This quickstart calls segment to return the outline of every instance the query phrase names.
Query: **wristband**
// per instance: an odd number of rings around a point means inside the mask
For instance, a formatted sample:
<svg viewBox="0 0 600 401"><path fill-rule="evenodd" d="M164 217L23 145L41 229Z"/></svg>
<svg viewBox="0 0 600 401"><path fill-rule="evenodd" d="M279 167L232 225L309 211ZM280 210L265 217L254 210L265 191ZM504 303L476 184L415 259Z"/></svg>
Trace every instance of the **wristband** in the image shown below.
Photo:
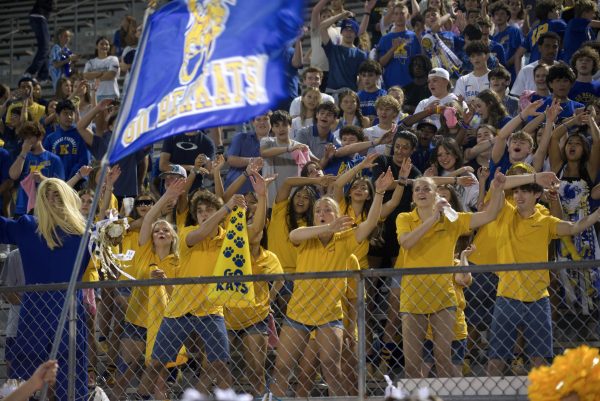
<svg viewBox="0 0 600 401"><path fill-rule="evenodd" d="M26 160L26 156L25 156L21 154L19 154L18 157L23 158L21 159Z"/></svg>
<svg viewBox="0 0 600 401"><path fill-rule="evenodd" d="M380 192L376 191L374 192L379 195L384 195L385 194L385 190Z"/></svg>
<svg viewBox="0 0 600 401"><path fill-rule="evenodd" d="M458 177L455 176L454 179L454 185L457 185L458 183Z"/></svg>
<svg viewBox="0 0 600 401"><path fill-rule="evenodd" d="M536 184L537 183L536 178L536 173L534 173L533 176L533 183Z"/></svg>

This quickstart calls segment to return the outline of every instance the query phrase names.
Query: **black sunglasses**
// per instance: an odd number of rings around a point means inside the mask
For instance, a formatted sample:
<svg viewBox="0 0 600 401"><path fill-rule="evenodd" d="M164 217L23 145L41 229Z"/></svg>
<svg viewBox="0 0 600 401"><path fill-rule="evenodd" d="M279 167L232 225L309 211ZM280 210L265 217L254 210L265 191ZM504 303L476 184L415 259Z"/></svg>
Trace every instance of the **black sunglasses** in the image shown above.
<svg viewBox="0 0 600 401"><path fill-rule="evenodd" d="M135 202L135 206L152 206L154 203L154 201L150 199L145 199L141 200L136 200Z"/></svg>

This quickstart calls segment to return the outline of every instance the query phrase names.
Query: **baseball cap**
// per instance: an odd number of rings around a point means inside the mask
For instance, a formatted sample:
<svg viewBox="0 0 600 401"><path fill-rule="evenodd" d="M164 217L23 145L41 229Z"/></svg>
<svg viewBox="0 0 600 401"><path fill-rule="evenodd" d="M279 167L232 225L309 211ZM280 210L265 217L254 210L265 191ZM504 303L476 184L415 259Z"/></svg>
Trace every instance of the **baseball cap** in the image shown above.
<svg viewBox="0 0 600 401"><path fill-rule="evenodd" d="M430 118L426 118L422 120L416 125L417 130L421 129L424 126L429 126L433 127L436 132L438 128L437 127L433 121L434 120L428 119Z"/></svg>
<svg viewBox="0 0 600 401"><path fill-rule="evenodd" d="M359 25L355 20L351 19L343 19L340 26L341 30L343 30L346 28L351 28L358 37L359 27Z"/></svg>
<svg viewBox="0 0 600 401"><path fill-rule="evenodd" d="M444 79L448 81L450 81L450 75L447 70L437 67L439 68L434 68L429 72L428 77L439 77Z"/></svg>
<svg viewBox="0 0 600 401"><path fill-rule="evenodd" d="M167 175L178 175L184 178L187 178L187 174L185 169L180 165L176 164L171 164L170 166L170 170L161 173L159 177L164 179Z"/></svg>

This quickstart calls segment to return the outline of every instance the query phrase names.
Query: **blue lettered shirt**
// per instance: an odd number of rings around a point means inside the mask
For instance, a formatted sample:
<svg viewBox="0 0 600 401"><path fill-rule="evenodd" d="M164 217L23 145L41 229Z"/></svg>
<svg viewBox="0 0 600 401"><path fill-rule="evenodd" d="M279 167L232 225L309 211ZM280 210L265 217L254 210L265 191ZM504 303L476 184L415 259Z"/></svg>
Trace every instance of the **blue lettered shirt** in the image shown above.
<svg viewBox="0 0 600 401"><path fill-rule="evenodd" d="M563 42L563 48L564 48L561 59L567 63L570 63L571 57L579 48L584 42L592 40L594 37L592 28L589 26L590 20L582 18L572 18L567 25Z"/></svg>
<svg viewBox="0 0 600 401"><path fill-rule="evenodd" d="M41 172L42 175L48 178L56 178L65 179L65 175L62 163L58 156L46 150L37 156L32 153L28 153L24 162L22 172L19 181L21 181L31 173L36 172ZM28 197L23 188L19 185L17 196L15 211L15 214L20 215L26 214L28 211L27 209Z"/></svg>
<svg viewBox="0 0 600 401"><path fill-rule="evenodd" d="M394 39L400 39L401 44L394 52L393 56L385 67L383 73L384 86L388 88L395 85L404 86L411 82L408 66L411 58L416 55L421 53L421 46L415 33L409 30L400 32L392 32L382 37L377 47L377 53L379 59L389 51L392 47L392 43Z"/></svg>
<svg viewBox="0 0 600 401"><path fill-rule="evenodd" d="M509 25L506 29L501 32L499 32L492 36L492 40L498 43L503 47L504 51L504 55L507 62L514 54L519 47L520 47L523 40L523 36L521 30L515 27ZM506 65L505 63L502 64Z"/></svg>
<svg viewBox="0 0 600 401"><path fill-rule="evenodd" d="M64 131L60 126L52 133L44 138L43 147L56 155L61 159L63 165L65 176L67 180L74 176L82 166L90 164L90 154L85 143L77 131L74 125Z"/></svg>
<svg viewBox="0 0 600 401"><path fill-rule="evenodd" d="M361 64L368 58L367 53L356 47L351 48L339 45L335 45L331 41L322 45L328 58L330 68L328 77L327 88L335 90L345 88L349 88L356 92L357 89L357 80L358 70Z"/></svg>
<svg viewBox="0 0 600 401"><path fill-rule="evenodd" d="M383 89L379 89L374 92L369 92L362 90L357 93L360 101L360 106L363 116L376 116L375 102L378 98L387 94L387 92Z"/></svg>
<svg viewBox="0 0 600 401"><path fill-rule="evenodd" d="M547 20L541 21L531 29L528 35L524 39L522 45L530 54L529 64L540 59L540 55L537 43L541 35L547 32L555 32L562 37L564 35L567 25L562 19L555 19L553 20Z"/></svg>
<svg viewBox="0 0 600 401"><path fill-rule="evenodd" d="M591 83L587 83L576 81L571 89L569 93L569 98L577 102L587 105L591 104L595 99L600 97L600 81L592 81Z"/></svg>

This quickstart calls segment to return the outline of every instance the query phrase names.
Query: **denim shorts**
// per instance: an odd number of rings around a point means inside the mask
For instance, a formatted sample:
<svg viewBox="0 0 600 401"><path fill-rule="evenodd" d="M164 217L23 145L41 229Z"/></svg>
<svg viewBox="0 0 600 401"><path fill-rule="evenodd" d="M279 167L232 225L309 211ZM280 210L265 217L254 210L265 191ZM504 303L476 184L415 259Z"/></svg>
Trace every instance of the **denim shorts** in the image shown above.
<svg viewBox="0 0 600 401"><path fill-rule="evenodd" d="M138 325L126 321L122 322L123 331L120 337L122 339L129 339L135 341L146 342L147 336L147 329Z"/></svg>
<svg viewBox="0 0 600 401"><path fill-rule="evenodd" d="M289 280L285 280L283 285L279 291L279 296L282 297L289 297L292 295L294 287L294 281Z"/></svg>
<svg viewBox="0 0 600 401"><path fill-rule="evenodd" d="M497 290L498 276L492 272L474 273L472 285L464 289L464 294L466 302L469 306L465 311L466 320L470 327L477 327L483 330L487 330L491 324L495 300L495 295Z"/></svg>
<svg viewBox="0 0 600 401"><path fill-rule="evenodd" d="M490 332L489 349L489 357L495 359L502 359L507 360L513 357L513 350L516 342L518 326L523 328L523 336L526 342L525 354L530 357L542 357L549 358L553 356L553 342L550 303L548 296L534 302L524 302L502 297L497 297L494 309Z"/></svg>
<svg viewBox="0 0 600 401"><path fill-rule="evenodd" d="M247 335L256 335L254 334L268 335L268 328L269 316L263 320L258 322L245 328L237 330L228 330L229 333L237 337L241 338Z"/></svg>
<svg viewBox="0 0 600 401"><path fill-rule="evenodd" d="M452 363L455 365L462 365L465 357L467 345L467 339L457 340L452 341L451 346L451 353ZM425 340L423 344L423 358L424 362L430 363L434 363L434 346L433 341L429 340Z"/></svg>
<svg viewBox="0 0 600 401"><path fill-rule="evenodd" d="M344 328L342 320L336 320L325 323L321 325L307 325L293 320L286 316L284 319L284 324L297 330L303 331L309 333L320 329L332 327L330 328L338 328L342 329Z"/></svg>
<svg viewBox="0 0 600 401"><path fill-rule="evenodd" d="M229 349L229 343L227 333L223 316L215 315L209 315L200 317L189 314L176 318L163 318L162 322L159 329L152 353L152 359L156 360L164 364L174 361L184 342L192 332L197 332L203 342L207 360L210 362L217 361L228 361L230 356Z"/></svg>

